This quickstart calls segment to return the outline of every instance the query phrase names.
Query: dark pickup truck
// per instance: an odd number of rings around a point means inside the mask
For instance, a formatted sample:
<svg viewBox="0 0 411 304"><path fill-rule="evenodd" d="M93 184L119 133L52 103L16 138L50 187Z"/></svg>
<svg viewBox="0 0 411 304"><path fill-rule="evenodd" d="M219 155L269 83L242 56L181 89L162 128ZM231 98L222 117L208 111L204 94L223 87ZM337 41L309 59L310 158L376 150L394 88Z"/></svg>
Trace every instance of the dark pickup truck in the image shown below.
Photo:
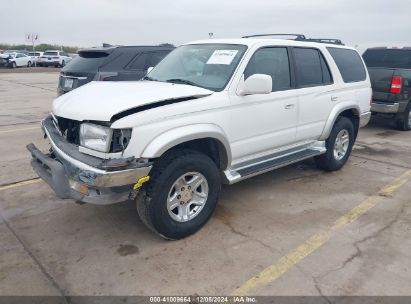
<svg viewBox="0 0 411 304"><path fill-rule="evenodd" d="M373 91L373 96L371 110L373 114L380 114L390 117L395 120L398 129L406 131L411 130L411 47L397 48L380 47L367 49L363 56L365 62L368 68Z"/></svg>

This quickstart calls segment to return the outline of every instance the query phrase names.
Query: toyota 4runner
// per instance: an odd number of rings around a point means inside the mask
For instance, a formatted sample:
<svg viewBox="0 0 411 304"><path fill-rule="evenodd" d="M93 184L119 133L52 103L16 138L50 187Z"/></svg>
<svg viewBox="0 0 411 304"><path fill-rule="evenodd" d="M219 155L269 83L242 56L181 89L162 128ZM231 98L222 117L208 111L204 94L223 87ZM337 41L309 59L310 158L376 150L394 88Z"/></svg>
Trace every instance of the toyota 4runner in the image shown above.
<svg viewBox="0 0 411 304"><path fill-rule="evenodd" d="M327 171L338 170L345 164L351 152L359 128L367 124L370 118L371 84L364 64L356 49L343 46L340 42L308 39L299 34L295 40L250 38L197 41L180 46L163 59L141 82L92 82L56 99L53 104L52 113L40 123L51 146L50 151L45 155L32 144L26 146L32 155L32 166L39 176L46 181L60 198L69 198L85 203L108 204L132 199L136 200L138 213L144 223L155 232L168 239L179 239L198 231L208 220L216 207L222 183L232 184L253 176L314 156L317 166Z"/></svg>

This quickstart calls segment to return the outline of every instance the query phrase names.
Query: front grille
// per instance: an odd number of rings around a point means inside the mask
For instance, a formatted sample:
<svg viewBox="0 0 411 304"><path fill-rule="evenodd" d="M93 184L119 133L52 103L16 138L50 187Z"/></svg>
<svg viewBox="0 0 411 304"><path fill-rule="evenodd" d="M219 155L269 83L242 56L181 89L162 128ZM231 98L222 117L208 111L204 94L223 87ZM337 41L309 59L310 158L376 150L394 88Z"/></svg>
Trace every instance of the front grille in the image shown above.
<svg viewBox="0 0 411 304"><path fill-rule="evenodd" d="M61 117L56 117L59 129L62 134L68 142L78 145L80 144L80 121L73 120Z"/></svg>

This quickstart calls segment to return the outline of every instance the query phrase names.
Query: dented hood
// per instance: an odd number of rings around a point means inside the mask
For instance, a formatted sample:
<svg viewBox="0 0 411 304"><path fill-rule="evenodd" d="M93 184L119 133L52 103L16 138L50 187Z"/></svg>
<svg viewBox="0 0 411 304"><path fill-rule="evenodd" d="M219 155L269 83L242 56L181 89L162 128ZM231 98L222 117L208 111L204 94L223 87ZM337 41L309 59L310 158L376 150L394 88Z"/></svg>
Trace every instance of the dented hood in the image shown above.
<svg viewBox="0 0 411 304"><path fill-rule="evenodd" d="M146 105L169 100L194 97L193 98L211 95L213 91L193 86L151 81L138 81L128 82L92 82L61 96L53 101L53 114L57 116L80 121L86 120L105 121L110 121L113 116L124 111Z"/></svg>

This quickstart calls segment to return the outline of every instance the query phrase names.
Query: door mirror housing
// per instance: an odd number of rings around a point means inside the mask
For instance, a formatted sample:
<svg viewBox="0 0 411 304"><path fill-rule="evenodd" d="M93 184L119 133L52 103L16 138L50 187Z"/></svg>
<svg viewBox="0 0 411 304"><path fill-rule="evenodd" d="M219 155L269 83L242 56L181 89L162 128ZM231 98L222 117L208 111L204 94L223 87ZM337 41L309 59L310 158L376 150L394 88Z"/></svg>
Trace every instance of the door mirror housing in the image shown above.
<svg viewBox="0 0 411 304"><path fill-rule="evenodd" d="M147 74L151 72L152 71L154 67L148 67L147 72Z"/></svg>
<svg viewBox="0 0 411 304"><path fill-rule="evenodd" d="M272 92L272 77L268 75L264 74L254 74L250 76L244 81L243 87L240 93L240 95L244 96L245 95L264 94L268 94Z"/></svg>

